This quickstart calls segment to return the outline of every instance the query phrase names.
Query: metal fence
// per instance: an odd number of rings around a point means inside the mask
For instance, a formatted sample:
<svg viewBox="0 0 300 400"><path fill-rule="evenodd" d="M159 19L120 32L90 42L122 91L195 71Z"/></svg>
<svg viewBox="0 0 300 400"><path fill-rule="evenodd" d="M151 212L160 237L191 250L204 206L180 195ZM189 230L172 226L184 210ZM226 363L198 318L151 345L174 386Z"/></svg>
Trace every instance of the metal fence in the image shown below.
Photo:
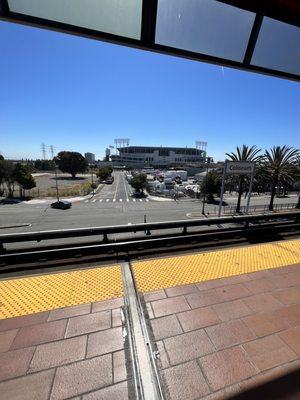
<svg viewBox="0 0 300 400"><path fill-rule="evenodd" d="M282 203L274 204L274 211L276 211L291 210L296 209L297 203L298 202L292 202L290 203ZM266 205L255 205L249 206L248 213L249 214L261 213L268 212L269 210L269 204L264 204ZM222 215L232 215L236 214L236 207L235 205L233 206L223 206L222 209ZM240 212L244 214L246 214L246 206L241 206L240 208ZM218 214L218 206L215 206L213 210L214 211L209 213L211 214Z"/></svg>

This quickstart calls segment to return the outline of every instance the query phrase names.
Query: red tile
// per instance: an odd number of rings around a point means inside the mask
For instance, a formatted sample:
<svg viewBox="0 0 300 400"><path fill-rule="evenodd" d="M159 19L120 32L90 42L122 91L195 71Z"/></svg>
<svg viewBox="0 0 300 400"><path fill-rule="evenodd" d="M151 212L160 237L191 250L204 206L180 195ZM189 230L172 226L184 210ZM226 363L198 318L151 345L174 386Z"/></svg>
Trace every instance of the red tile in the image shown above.
<svg viewBox="0 0 300 400"><path fill-rule="evenodd" d="M196 308L211 305L219 302L223 300L219 297L215 289L210 289L208 290L198 291L198 292L187 295L186 294L186 298L191 308Z"/></svg>
<svg viewBox="0 0 300 400"><path fill-rule="evenodd" d="M235 301L231 301L217 304L212 306L212 307L215 311L220 319L223 321L231 320L252 314L254 312L241 300L233 300Z"/></svg>
<svg viewBox="0 0 300 400"><path fill-rule="evenodd" d="M185 285L173 287L165 289L167 296L170 297L179 296L199 291L198 290L196 286L196 285L191 284L189 285Z"/></svg>
<svg viewBox="0 0 300 400"><path fill-rule="evenodd" d="M66 326L67 320L59 320L35 325L27 326L20 329L11 347L13 349L27 347L48 342L61 339L64 337Z"/></svg>
<svg viewBox="0 0 300 400"><path fill-rule="evenodd" d="M270 269L266 270L263 270L250 273L247 274L250 280L256 280L264 278L269 278L273 275Z"/></svg>
<svg viewBox="0 0 300 400"><path fill-rule="evenodd" d="M292 287L291 287L284 289L275 291L272 293L274 297L278 300L283 304L288 305L295 303L300 302L300 290L297 289Z"/></svg>
<svg viewBox="0 0 300 400"><path fill-rule="evenodd" d="M94 357L94 356L112 352L123 349L123 341L122 330L121 326L116 328L112 328L107 330L94 333L90 334L88 338L87 357Z"/></svg>
<svg viewBox="0 0 300 400"><path fill-rule="evenodd" d="M42 313L37 313L18 317L5 319L0 320L0 332L13 329L27 326L44 322L46 322L49 314L49 312L40 312Z"/></svg>
<svg viewBox="0 0 300 400"><path fill-rule="evenodd" d="M127 376L126 366L125 357L125 353L123 350L113 353L113 382L116 383L126 380Z"/></svg>
<svg viewBox="0 0 300 400"><path fill-rule="evenodd" d="M187 310L189 309L189 307L184 297L182 296L180 297L176 297L159 300L152 302L152 306L154 313L155 317L159 317Z"/></svg>
<svg viewBox="0 0 300 400"><path fill-rule="evenodd" d="M274 275L271 279L272 282L279 288L285 288L297 285L298 284L300 284L300 275L298 272L294 272L292 273L281 274L279 275Z"/></svg>
<svg viewBox="0 0 300 400"><path fill-rule="evenodd" d="M33 372L41 370L59 366L80 360L85 357L87 338L86 336L80 336L74 338L61 340L54 342L41 345L37 347L34 355L30 365L29 372Z"/></svg>
<svg viewBox="0 0 300 400"><path fill-rule="evenodd" d="M107 329L111 327L111 311L107 309L107 311L89 314L70 318L67 327L66 333L66 337L70 337L88 333L96 331L101 330Z"/></svg>
<svg viewBox="0 0 300 400"><path fill-rule="evenodd" d="M203 357L199 360L203 370L208 380L210 385L214 390L218 390L226 386L233 384L250 377L257 373L257 371L248 361L243 351L239 347L223 350L213 354Z"/></svg>
<svg viewBox="0 0 300 400"><path fill-rule="evenodd" d="M190 361L190 362L166 369L162 373L163 378L166 383L167 389L170 395L170 400L192 400L200 398L205 395L209 393L209 389L206 383L200 368L196 361Z"/></svg>
<svg viewBox="0 0 300 400"><path fill-rule="evenodd" d="M283 331L278 334L281 339L299 356L300 356L300 326L298 326L293 328Z"/></svg>
<svg viewBox="0 0 300 400"><path fill-rule="evenodd" d="M144 293L144 298L145 302L149 302L162 299L167 297L165 292L162 288L161 290L152 291L150 292Z"/></svg>
<svg viewBox="0 0 300 400"><path fill-rule="evenodd" d="M248 288L253 294L257 294L270 291L275 289L277 288L274 283L272 283L269 279L265 278L261 278L263 279L251 280L248 282L243 283L245 284L243 285Z"/></svg>
<svg viewBox="0 0 300 400"><path fill-rule="evenodd" d="M260 294L254 295L245 299L244 300L245 304L249 307L255 312L263 312L273 310L277 308L281 307L281 303L276 299L269 293L263 293L265 294Z"/></svg>
<svg viewBox="0 0 300 400"><path fill-rule="evenodd" d="M69 307L61 308L54 310L50 311L49 318L48 316L48 321L56 320L61 319L82 315L90 313L91 309L91 304L89 303L87 304L83 304Z"/></svg>
<svg viewBox="0 0 300 400"><path fill-rule="evenodd" d="M162 339L182 333L182 330L178 321L176 317L176 315L171 315L169 316L168 316L151 320L151 324L155 339L156 340L158 340Z"/></svg>
<svg viewBox="0 0 300 400"><path fill-rule="evenodd" d="M28 367L34 352L34 348L28 348L24 349L16 350L0 354L0 382L7 379L11 379L26 374Z"/></svg>
<svg viewBox="0 0 300 400"><path fill-rule="evenodd" d="M259 337L264 336L280 331L289 327L288 321L278 315L278 313L272 311L270 312L260 313L248 316L243 318L243 322L247 325L247 327L255 333Z"/></svg>
<svg viewBox="0 0 300 400"><path fill-rule="evenodd" d="M113 309L112 312L112 327L114 327L121 326L122 324L121 309L119 308L117 309Z"/></svg>
<svg viewBox="0 0 300 400"><path fill-rule="evenodd" d="M293 360L297 358L297 356L279 337L275 335L271 335L266 337L254 340L243 345L244 348L248 354L252 361L256 366L261 371L275 367Z"/></svg>
<svg viewBox="0 0 300 400"><path fill-rule="evenodd" d="M15 329L7 331L1 332L0 333L0 353L5 352L9 350L12 343L18 331L18 329Z"/></svg>
<svg viewBox="0 0 300 400"><path fill-rule="evenodd" d="M254 339L256 337L242 321L238 320L234 320L217 325L205 328L207 333L218 350L222 349L236 345Z"/></svg>
<svg viewBox="0 0 300 400"><path fill-rule="evenodd" d="M124 304L124 299L122 298L114 298L116 299L112 299L103 301L96 302L92 304L92 312L96 312L118 308L122 307Z"/></svg>
<svg viewBox="0 0 300 400"><path fill-rule="evenodd" d="M207 326L216 324L220 322L220 320L217 315L215 311L210 307L203 307L199 308L181 313L180 312L177 316L185 332L202 328Z"/></svg>
<svg viewBox="0 0 300 400"><path fill-rule="evenodd" d="M234 284L236 285L232 285L224 286L220 288L216 289L217 292L220 298L224 301L228 301L243 298L248 296L252 294L251 293L243 284Z"/></svg>
<svg viewBox="0 0 300 400"><path fill-rule="evenodd" d="M233 275L235 276L221 278L207 281L205 282L207 289L219 288L224 286L236 284L246 282L250 280L250 279L247 274L243 274L239 275Z"/></svg>
<svg viewBox="0 0 300 400"><path fill-rule="evenodd" d="M3 395L3 400L48 400L52 382L55 370L48 370L42 372L15 379L0 383L0 391L2 397Z"/></svg>
<svg viewBox="0 0 300 400"><path fill-rule="evenodd" d="M277 311L278 315L290 324L291 328L292 327L299 325L300 325L300 308L299 304L294 304L296 305L291 305L284 307L281 308Z"/></svg>
<svg viewBox="0 0 300 400"><path fill-rule="evenodd" d="M118 384L107 387L88 394L83 395L82 400L130 400L128 396L128 393L127 382L123 382Z"/></svg>
<svg viewBox="0 0 300 400"><path fill-rule="evenodd" d="M67 366L59 367L56 372L51 395L51 400L62 400L68 398L107 386L112 384L112 356L110 354L104 356L96 357L92 359L77 362Z"/></svg>
<svg viewBox="0 0 300 400"><path fill-rule="evenodd" d="M198 330L190 332L170 338L164 340L165 347L169 357L171 364L176 364L180 363L197 358L214 351L214 348L207 335L204 330Z"/></svg>

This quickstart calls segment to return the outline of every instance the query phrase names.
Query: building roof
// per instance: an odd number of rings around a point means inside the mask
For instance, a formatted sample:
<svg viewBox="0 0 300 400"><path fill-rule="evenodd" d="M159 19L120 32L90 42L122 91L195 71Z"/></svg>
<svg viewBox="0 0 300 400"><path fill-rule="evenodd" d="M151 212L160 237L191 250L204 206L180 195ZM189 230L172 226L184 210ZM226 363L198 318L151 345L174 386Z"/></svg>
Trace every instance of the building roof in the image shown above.
<svg viewBox="0 0 300 400"><path fill-rule="evenodd" d="M300 81L300 63L299 52L296 44L300 42L300 0L207 0L197 1L175 0L129 0L121 2L117 0L104 1L82 0L72 0L72 8L68 0L0 0L0 19L37 26L138 48L246 70L258 72Z"/></svg>
<svg viewBox="0 0 300 400"><path fill-rule="evenodd" d="M158 150L162 149L175 150L179 151L182 150L199 150L200 152L204 151L204 150L193 147L179 147L161 146L148 146L144 145L146 146L133 146L119 147L118 150L120 151L124 149L145 149L145 148L153 150Z"/></svg>

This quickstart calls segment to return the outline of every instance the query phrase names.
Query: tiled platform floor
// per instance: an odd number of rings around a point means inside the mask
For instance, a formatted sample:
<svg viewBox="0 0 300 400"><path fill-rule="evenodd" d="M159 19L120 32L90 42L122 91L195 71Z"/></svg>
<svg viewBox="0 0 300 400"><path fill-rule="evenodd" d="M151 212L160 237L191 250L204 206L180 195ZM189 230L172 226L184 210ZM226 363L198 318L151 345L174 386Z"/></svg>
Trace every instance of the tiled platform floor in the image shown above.
<svg viewBox="0 0 300 400"><path fill-rule="evenodd" d="M107 399L124 400L128 399L127 390L126 371L120 312L120 308L123 304L123 298L59 309L15 318L0 320L0 398L4 400L60 400L64 399L83 400Z"/></svg>
<svg viewBox="0 0 300 400"><path fill-rule="evenodd" d="M224 399L237 394L256 385L273 381L272 385L266 386L269 391L273 384L273 393L272 397L255 393L251 399L279 398L274 395L274 379L296 370L293 379L298 381L296 391L290 381L286 386L286 394L279 399L300 399L300 264L199 283L146 293L144 297L160 356L159 364L161 376L171 400L214 399Z"/></svg>

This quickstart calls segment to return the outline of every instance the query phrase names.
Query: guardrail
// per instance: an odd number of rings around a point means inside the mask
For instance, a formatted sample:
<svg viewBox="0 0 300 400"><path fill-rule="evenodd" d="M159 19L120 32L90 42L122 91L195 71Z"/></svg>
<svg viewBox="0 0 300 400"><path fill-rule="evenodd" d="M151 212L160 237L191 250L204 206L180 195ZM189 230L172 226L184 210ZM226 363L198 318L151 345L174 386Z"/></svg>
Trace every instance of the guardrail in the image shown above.
<svg viewBox="0 0 300 400"><path fill-rule="evenodd" d="M161 230L178 229L182 228L182 233L186 234L189 227L205 226L229 224L242 224L247 228L251 223L269 221L282 219L287 220L293 220L297 223L300 219L300 211L298 212L291 212L272 214L247 215L202 219L188 220L172 221L124 225L97 227L70 229L55 230L32 232L15 233L5 234L0 234L0 250L4 251L4 244L9 243L35 241L39 242L43 240L77 237L101 235L103 236L103 242L107 243L109 234L145 232L146 234L150 234L154 230Z"/></svg>

